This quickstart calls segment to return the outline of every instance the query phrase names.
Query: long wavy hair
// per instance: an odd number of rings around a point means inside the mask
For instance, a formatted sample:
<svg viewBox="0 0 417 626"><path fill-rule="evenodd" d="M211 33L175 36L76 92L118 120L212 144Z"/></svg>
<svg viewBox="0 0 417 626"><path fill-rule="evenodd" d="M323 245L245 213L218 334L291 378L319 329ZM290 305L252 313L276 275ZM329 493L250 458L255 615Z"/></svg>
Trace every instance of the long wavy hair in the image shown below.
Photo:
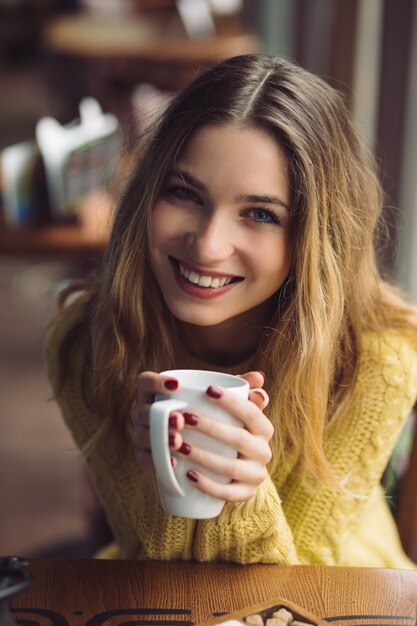
<svg viewBox="0 0 417 626"><path fill-rule="evenodd" d="M326 482L331 472L323 451L323 436L327 423L348 402L358 369L364 332L392 327L405 328L415 324L415 314L395 289L382 280L378 272L374 244L383 199L372 160L361 144L341 95L324 81L287 60L263 55L247 55L226 59L201 75L173 99L141 150L138 162L116 210L109 246L101 268L85 287L90 296L82 324L71 331L61 353L63 372L73 336L82 330L90 361L86 400L108 427L125 427L135 395L137 374L146 369L158 371L175 367L176 322L166 306L150 267L147 248L150 214L183 147L197 129L212 124L229 124L262 129L274 137L284 151L291 192L291 218L289 234L294 260L288 278L278 294L276 311L269 324L258 367L267 373L270 413L280 422L274 424L272 472L288 458L288 450L298 455L306 474Z"/></svg>

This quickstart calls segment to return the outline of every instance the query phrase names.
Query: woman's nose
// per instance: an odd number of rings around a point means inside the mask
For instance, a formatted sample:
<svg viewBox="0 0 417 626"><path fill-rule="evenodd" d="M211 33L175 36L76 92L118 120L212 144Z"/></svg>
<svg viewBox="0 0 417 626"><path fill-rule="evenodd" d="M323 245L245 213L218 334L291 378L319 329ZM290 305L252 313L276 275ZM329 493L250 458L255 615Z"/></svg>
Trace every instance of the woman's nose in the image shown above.
<svg viewBox="0 0 417 626"><path fill-rule="evenodd" d="M195 228L190 229L186 236L186 246L200 264L207 264L229 258L234 250L233 233L233 228L226 218L213 216L208 219L198 223Z"/></svg>

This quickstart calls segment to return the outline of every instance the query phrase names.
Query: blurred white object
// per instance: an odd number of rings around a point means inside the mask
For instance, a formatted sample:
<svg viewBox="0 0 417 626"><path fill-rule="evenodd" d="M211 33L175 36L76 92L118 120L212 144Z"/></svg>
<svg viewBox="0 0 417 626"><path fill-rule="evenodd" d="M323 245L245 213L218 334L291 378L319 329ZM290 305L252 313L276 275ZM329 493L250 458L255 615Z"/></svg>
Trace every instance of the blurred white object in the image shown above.
<svg viewBox="0 0 417 626"><path fill-rule="evenodd" d="M115 163L120 143L118 118L111 114L104 114L98 102L92 98L84 98L80 104L80 122L62 126L56 119L49 117L42 118L36 125L36 138L44 163L52 216L56 218L67 217L75 213L79 202L91 189L100 185L99 177Z"/></svg>
<svg viewBox="0 0 417 626"><path fill-rule="evenodd" d="M82 0L81 4L90 14L105 17L113 17L124 16L132 13L134 8L132 4L131 0Z"/></svg>
<svg viewBox="0 0 417 626"><path fill-rule="evenodd" d="M215 26L209 5L207 0L176 0L177 10L187 34L191 39L203 37L209 37L215 35Z"/></svg>
<svg viewBox="0 0 417 626"><path fill-rule="evenodd" d="M210 8L214 14L221 15L227 15L239 12L242 8L242 0L208 0Z"/></svg>

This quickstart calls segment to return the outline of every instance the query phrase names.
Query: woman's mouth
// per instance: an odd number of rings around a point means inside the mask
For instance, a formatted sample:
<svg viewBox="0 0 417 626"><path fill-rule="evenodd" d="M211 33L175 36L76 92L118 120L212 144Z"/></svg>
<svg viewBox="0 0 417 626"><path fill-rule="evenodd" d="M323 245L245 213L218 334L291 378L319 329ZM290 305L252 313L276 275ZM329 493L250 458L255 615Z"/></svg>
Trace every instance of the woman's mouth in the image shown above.
<svg viewBox="0 0 417 626"><path fill-rule="evenodd" d="M219 295L229 289L234 284L243 280L243 278L238 276L222 275L218 272L209 273L207 272L198 273L196 270L186 266L176 259L169 257L170 261L174 268L177 280L182 288L192 295L209 296Z"/></svg>
<svg viewBox="0 0 417 626"><path fill-rule="evenodd" d="M201 287L208 288L217 288L222 287L232 282L233 278L231 277L215 277L208 275L200 275L194 271L191 271L185 267L179 262L179 270L181 275L192 284L197 285Z"/></svg>

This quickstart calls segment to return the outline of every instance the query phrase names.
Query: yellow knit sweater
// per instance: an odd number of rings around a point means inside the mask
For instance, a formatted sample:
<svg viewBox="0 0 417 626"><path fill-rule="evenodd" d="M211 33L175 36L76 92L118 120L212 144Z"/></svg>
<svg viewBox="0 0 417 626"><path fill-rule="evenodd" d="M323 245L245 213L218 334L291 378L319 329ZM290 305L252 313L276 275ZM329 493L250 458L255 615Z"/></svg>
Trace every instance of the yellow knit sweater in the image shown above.
<svg viewBox="0 0 417 626"><path fill-rule="evenodd" d="M405 420L417 397L417 346L402 333L391 331L380 335L368 334L351 405L328 426L325 441L325 451L344 487L343 491L337 492L319 484L307 485L302 479L296 463L290 471L279 471L261 484L252 500L242 503L227 503L218 518L203 520L190 520L166 514L160 506L155 479L152 473L140 469L131 449L123 450L123 436L116 429L86 455L99 495L114 533L119 556L123 558L176 559L205 561L220 560L250 563L318 564L399 567L415 567L402 552L394 523L386 506L379 482ZM88 410L81 392L81 376L84 354L82 345L74 345L67 379L57 398L65 420L79 449L83 449L97 430L101 421ZM84 309L82 298L69 306L56 318L47 335L45 357L48 373L54 388L57 382L57 353L63 335ZM196 367L195 359L188 357L178 367ZM210 366L200 363L200 367L214 369Z"/></svg>

